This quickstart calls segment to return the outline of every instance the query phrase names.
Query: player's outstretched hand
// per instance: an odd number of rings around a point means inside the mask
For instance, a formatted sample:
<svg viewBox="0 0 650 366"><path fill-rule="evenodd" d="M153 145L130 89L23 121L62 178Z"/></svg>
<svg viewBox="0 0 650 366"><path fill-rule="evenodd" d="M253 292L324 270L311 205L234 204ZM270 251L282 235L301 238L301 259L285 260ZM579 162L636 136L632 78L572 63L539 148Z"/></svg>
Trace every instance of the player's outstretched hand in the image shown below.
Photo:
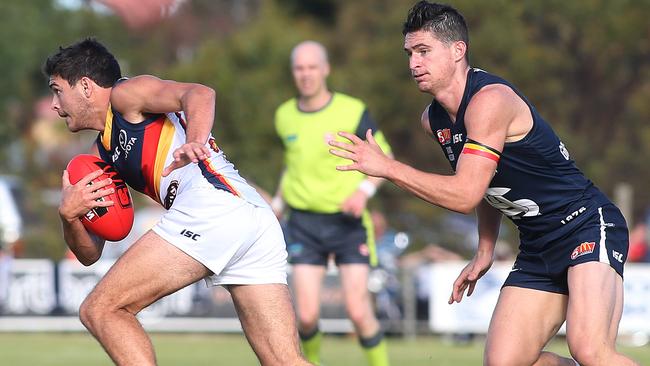
<svg viewBox="0 0 650 366"><path fill-rule="evenodd" d="M475 256L465 267L458 276L453 285L452 293L448 301L449 304L453 304L453 302L461 302L465 290L467 289L467 297L471 296L478 280L489 270L493 262L492 253L489 254L481 252L477 252Z"/></svg>
<svg viewBox="0 0 650 366"><path fill-rule="evenodd" d="M352 161L350 165L337 166L336 169L342 171L356 170L370 176L380 177L384 177L386 167L388 162L393 159L384 154L380 147L375 140L370 129L366 130L366 140L362 140L357 136L353 134L345 132L338 132L338 135L347 139L352 143L347 143L334 140L329 141L330 145L338 149L331 149L328 151L332 154Z"/></svg>
<svg viewBox="0 0 650 366"><path fill-rule="evenodd" d="M113 188L102 189L111 184L112 180L109 178L90 184L93 180L99 177L104 173L101 169L90 173L73 185L70 183L68 171L64 170L62 177L62 188L61 201L59 207L59 214L64 218L69 221L75 220L84 215L93 208L100 207L107 207L115 204L110 200L98 200L114 192Z"/></svg>
<svg viewBox="0 0 650 366"><path fill-rule="evenodd" d="M190 142L182 145L173 152L174 161L168 166L163 169L162 176L167 176L174 170L182 167L190 163L197 163L201 160L205 160L210 154L209 149L203 144L195 142Z"/></svg>

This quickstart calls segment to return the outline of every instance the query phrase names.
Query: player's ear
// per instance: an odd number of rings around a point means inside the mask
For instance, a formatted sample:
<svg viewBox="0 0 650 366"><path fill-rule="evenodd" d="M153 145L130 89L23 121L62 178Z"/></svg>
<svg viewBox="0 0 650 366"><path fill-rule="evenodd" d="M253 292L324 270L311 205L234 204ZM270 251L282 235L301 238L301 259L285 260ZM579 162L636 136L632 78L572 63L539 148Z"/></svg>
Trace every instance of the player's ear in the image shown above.
<svg viewBox="0 0 650 366"><path fill-rule="evenodd" d="M92 80L87 77L82 77L79 82L80 88L81 86L81 91L84 95L86 97L90 97L92 94L92 90L93 84Z"/></svg>
<svg viewBox="0 0 650 366"><path fill-rule="evenodd" d="M453 49L455 62L465 58L466 53L467 51L467 45L465 42L461 41L455 41L452 47Z"/></svg>

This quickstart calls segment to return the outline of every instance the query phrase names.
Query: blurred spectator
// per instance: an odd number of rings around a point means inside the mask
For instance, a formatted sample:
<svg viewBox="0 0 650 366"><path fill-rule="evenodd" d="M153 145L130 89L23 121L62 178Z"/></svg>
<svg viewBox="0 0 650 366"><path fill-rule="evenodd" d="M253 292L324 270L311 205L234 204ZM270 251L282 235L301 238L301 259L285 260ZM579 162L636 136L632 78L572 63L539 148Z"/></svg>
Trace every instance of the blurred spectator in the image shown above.
<svg viewBox="0 0 650 366"><path fill-rule="evenodd" d="M628 256L628 262L650 262L650 251L648 247L647 232L648 229L646 224L642 223L638 223L638 224L634 226L630 232L630 242Z"/></svg>
<svg viewBox="0 0 650 366"><path fill-rule="evenodd" d="M3 309L5 305L8 298L11 263L13 257L10 251L6 250L4 246L0 242L0 316L3 312Z"/></svg>
<svg viewBox="0 0 650 366"><path fill-rule="evenodd" d="M394 327L399 328L403 319L403 308L401 292L401 284L399 274L399 257L409 245L410 240L408 235L403 232L398 232L389 226L385 217L380 211L372 210L370 214L373 224L378 262L377 266L372 269L369 275L368 282L368 290L375 295L375 305L377 316L388 331Z"/></svg>
<svg viewBox="0 0 650 366"><path fill-rule="evenodd" d="M9 284L12 261L15 256L20 256L23 248L22 242L23 230L23 219L20 204L21 206L20 182L13 177L5 176L0 176L0 314L5 303L8 298Z"/></svg>
<svg viewBox="0 0 650 366"><path fill-rule="evenodd" d="M404 269L412 272L414 276L416 292L416 303L417 305L416 312L418 320L428 320L429 314L429 303L431 283L431 273L429 264L437 262L452 261L462 261L463 257L454 252L436 244L432 243L417 251L411 252L401 257L400 264Z"/></svg>

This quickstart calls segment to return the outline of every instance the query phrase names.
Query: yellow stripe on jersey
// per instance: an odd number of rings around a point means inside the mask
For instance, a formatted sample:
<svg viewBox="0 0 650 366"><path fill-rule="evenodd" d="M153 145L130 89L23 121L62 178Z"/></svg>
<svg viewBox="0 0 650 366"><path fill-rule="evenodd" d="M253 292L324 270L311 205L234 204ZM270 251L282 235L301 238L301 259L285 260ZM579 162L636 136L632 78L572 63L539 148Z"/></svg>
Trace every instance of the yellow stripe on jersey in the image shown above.
<svg viewBox="0 0 650 366"><path fill-rule="evenodd" d="M173 141L175 130L173 123L166 117L161 131L156 156L154 167L154 190L158 199L160 196L160 181L162 177L162 172L165 166L166 158Z"/></svg>
<svg viewBox="0 0 650 366"><path fill-rule="evenodd" d="M494 161L498 163L501 155L498 150L496 150L488 146L475 141L468 138L466 142L463 147L462 153L467 154L471 154L481 156L489 159Z"/></svg>
<svg viewBox="0 0 650 366"><path fill-rule="evenodd" d="M102 144L107 151L111 151L111 138L112 132L113 114L110 103L109 105L106 117L104 129L101 140Z"/></svg>

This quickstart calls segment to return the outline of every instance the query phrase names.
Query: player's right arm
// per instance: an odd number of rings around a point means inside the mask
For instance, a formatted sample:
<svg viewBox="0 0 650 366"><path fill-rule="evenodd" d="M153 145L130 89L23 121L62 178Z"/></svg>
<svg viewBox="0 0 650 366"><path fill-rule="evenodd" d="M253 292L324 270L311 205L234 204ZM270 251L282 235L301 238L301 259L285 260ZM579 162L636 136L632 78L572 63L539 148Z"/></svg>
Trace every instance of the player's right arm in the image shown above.
<svg viewBox="0 0 650 366"><path fill-rule="evenodd" d="M501 212L492 207L484 200L476 207L476 211L478 220L478 229L479 239L477 252L472 260L463 269L454 283L452 293L447 303L460 302L466 289L467 289L467 296L471 296L477 282L490 268L494 259L494 250L498 237L502 215Z"/></svg>
<svg viewBox="0 0 650 366"><path fill-rule="evenodd" d="M114 203L109 200L101 201L97 201L98 198L103 197L114 192L112 188L103 189L112 182L109 178L95 183L91 186L87 186L89 182L103 174L103 170L98 170L90 173L74 185L70 183L68 172L64 170L62 178L62 185L61 200L58 211L62 224L64 239L71 250L80 262L86 266L93 264L100 258L104 244L104 240L88 232L81 222L79 218L85 215L91 209L97 207L105 207L110 206Z"/></svg>
<svg viewBox="0 0 650 366"><path fill-rule="evenodd" d="M110 100L112 107L119 112L129 121L142 121L148 114L157 113L183 112L187 122L185 143L173 151L174 160L171 164L163 169L163 176L169 175L173 170L184 166L192 162L197 163L210 157L210 152L207 143L213 125L215 113L216 93L213 89L201 84L178 82L171 80L163 80L150 75L141 75L124 81L118 84L112 89Z"/></svg>

